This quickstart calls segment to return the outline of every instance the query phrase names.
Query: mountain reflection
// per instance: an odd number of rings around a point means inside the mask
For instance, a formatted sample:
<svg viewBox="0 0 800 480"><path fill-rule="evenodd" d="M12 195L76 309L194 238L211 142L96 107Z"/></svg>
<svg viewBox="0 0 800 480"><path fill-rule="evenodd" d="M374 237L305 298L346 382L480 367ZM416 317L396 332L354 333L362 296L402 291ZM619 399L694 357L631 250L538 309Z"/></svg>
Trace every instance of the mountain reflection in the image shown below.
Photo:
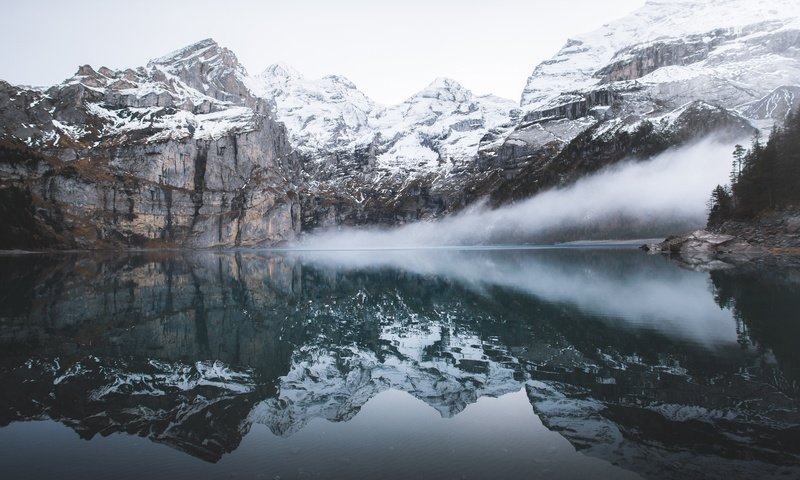
<svg viewBox="0 0 800 480"><path fill-rule="evenodd" d="M213 463L236 448L254 423L266 425L275 435L290 436L315 418L348 421L375 395L390 388L408 392L450 418L483 396L499 396L525 387L533 409L547 427L560 433L577 448L650 478L672 478L681 462L690 466L687 476L722 476L738 473L797 474L799 435L797 329L795 314L800 303L796 279L770 276L769 281L729 272L699 273L677 268L660 257L650 257L631 250L600 249L318 252L148 253L106 257L77 255L0 257L0 383L0 425L47 417L66 424L85 438L119 432L151 438ZM757 304L769 292L784 292L769 305Z"/></svg>

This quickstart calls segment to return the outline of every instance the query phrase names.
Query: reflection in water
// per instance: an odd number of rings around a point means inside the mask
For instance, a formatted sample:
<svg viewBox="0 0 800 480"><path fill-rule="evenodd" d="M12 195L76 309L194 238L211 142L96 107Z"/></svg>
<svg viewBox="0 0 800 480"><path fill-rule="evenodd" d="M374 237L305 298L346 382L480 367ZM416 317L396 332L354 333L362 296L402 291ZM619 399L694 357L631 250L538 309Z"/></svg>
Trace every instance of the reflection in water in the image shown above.
<svg viewBox="0 0 800 480"><path fill-rule="evenodd" d="M710 275L679 269L661 258L630 250L602 249L149 254L104 258L84 255L0 257L0 423L9 431L21 420L56 419L86 439L120 432L165 443L194 457L221 463L244 439L266 438L260 432L269 431L271 449L280 449L280 441L312 442L308 434L321 428L320 420L380 432L385 425L370 418L392 420L391 392L404 392L434 408L442 418L468 418L465 409L481 404L482 397L515 398L523 388L529 404L545 426L583 452L650 478L797 475L800 460L796 313L800 304L797 279L722 271ZM394 464L380 458L379 452L346 468L334 456L337 442L316 442L311 455L276 457L266 473L290 466L316 465L323 478L373 476L375 465L398 478L416 473L408 470L409 458L419 473L435 471L434 458L420 463L418 453L395 457ZM534 466L529 457L512 448L503 463L474 454L476 477L549 470L566 477L584 467L618 477L611 467L555 456L560 463ZM470 437L437 444L477 449L486 439ZM434 438L433 423L421 422L415 439ZM383 408L383 415L363 415L364 412ZM231 458L243 458L247 442ZM512 414L520 423L527 412ZM380 434L369 442L382 446ZM472 431L492 431L490 424Z"/></svg>

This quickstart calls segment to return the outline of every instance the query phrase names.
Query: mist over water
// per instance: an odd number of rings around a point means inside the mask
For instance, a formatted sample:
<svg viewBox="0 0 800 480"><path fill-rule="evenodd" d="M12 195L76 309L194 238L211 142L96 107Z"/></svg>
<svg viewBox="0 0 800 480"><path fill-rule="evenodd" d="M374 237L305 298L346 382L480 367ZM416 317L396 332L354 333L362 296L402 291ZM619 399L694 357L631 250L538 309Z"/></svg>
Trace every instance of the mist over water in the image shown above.
<svg viewBox="0 0 800 480"><path fill-rule="evenodd" d="M628 160L581 179L569 187L550 190L523 201L493 210L481 204L439 220L418 222L388 229L346 229L309 235L297 247L314 249L411 248L462 245L479 245L535 241L555 235L561 240L577 240L597 236L591 232L601 231L611 238L631 237L630 226L637 226L637 236L660 236L674 224L687 228L702 227L707 219L706 203L713 187L727 182L732 144L711 137L696 143L667 151L647 161Z"/></svg>
<svg viewBox="0 0 800 480"><path fill-rule="evenodd" d="M175 478L175 471L196 478L297 478L299 472L310 478L637 478L798 478L796 443L798 370L796 314L800 297L796 280L781 271L751 277L749 272L699 272L681 268L663 256L608 245L583 247L436 248L422 249L85 252L0 257L0 325L0 426L0 448L6 453L2 469L8 478Z"/></svg>
<svg viewBox="0 0 800 480"><path fill-rule="evenodd" d="M289 258L297 258L303 264L342 274L374 270L402 271L428 278L445 278L488 297L495 288L512 290L551 302L571 305L583 311L607 317L630 327L658 331L663 334L710 347L733 344L737 340L732 311L717 304L709 293L707 274L678 268L660 256L650 256L631 248L590 248L559 248L468 250L451 249L339 251L306 251L293 253Z"/></svg>

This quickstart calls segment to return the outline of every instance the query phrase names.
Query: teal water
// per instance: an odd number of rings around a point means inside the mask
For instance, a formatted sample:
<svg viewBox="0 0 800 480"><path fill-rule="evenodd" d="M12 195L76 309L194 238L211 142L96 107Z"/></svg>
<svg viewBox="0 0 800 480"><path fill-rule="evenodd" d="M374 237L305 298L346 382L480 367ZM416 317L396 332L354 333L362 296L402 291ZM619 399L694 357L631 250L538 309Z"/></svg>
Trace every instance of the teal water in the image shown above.
<svg viewBox="0 0 800 480"><path fill-rule="evenodd" d="M800 352L800 272L744 270L694 272L624 245L588 245L567 248L229 252L29 255L0 257L0 473L5 478L789 478L800 475Z"/></svg>

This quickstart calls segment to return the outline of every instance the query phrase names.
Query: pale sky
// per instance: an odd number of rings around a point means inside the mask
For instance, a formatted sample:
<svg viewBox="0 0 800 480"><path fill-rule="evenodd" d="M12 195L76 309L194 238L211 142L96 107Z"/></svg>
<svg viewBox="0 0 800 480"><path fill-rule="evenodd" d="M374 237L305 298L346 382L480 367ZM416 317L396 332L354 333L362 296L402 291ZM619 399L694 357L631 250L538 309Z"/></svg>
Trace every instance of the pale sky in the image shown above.
<svg viewBox="0 0 800 480"><path fill-rule="evenodd" d="M401 102L438 77L451 77L477 94L492 93L518 101L528 76L539 62L552 56L570 36L595 29L643 5L644 0L569 0L553 1L531 0L283 0L277 1L145 0L121 2L109 0L3 0L4 25L0 32L0 78L11 83L43 86L56 84L75 73L79 65L105 66L116 69L141 66L153 58L208 37L233 51L251 75L261 72L272 63L285 62L312 79L328 74L345 75L374 100L387 105Z"/></svg>

